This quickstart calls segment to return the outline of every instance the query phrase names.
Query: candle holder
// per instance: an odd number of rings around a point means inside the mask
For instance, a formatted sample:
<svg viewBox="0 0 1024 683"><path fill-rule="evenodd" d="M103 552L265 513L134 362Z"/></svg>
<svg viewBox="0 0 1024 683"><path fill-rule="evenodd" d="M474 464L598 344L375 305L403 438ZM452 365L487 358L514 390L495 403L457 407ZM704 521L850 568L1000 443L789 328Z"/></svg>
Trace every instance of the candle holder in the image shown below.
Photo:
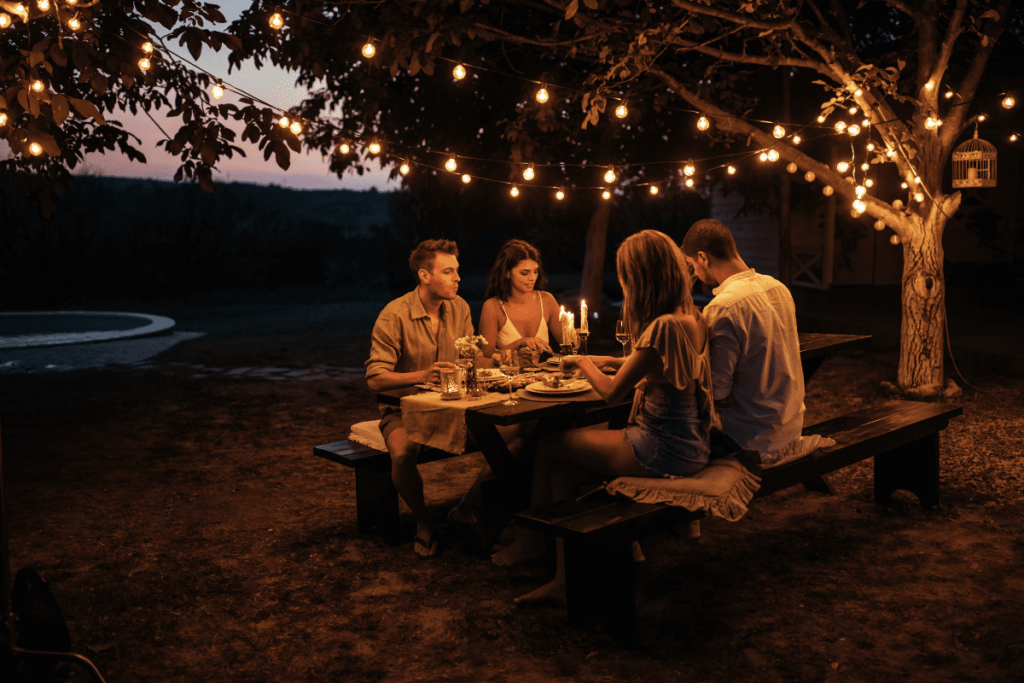
<svg viewBox="0 0 1024 683"><path fill-rule="evenodd" d="M584 356L588 355L588 348L587 344L588 342L589 332L581 332L583 331L577 333L578 341L578 354Z"/></svg>

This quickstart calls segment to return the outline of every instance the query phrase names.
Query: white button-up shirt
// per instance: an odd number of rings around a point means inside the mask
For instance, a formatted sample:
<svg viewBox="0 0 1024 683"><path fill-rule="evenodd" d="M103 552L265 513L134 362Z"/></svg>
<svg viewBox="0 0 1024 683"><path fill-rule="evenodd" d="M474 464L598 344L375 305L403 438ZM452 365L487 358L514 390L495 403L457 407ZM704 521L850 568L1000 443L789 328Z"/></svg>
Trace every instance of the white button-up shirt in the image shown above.
<svg viewBox="0 0 1024 683"><path fill-rule="evenodd" d="M730 277L713 290L715 297L703 310L710 328L712 384L715 401L730 399L719 411L722 431L736 440L743 448L758 450L766 461L771 461L799 437L803 426L804 404L804 381L800 356L794 300L787 288L773 277L757 274L753 269Z"/></svg>

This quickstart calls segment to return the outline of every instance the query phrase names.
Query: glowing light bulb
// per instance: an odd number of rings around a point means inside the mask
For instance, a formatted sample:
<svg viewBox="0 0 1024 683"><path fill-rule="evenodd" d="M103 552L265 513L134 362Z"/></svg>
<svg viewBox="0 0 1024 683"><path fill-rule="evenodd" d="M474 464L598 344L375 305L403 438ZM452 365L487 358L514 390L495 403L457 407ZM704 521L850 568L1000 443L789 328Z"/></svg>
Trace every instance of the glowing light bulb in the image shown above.
<svg viewBox="0 0 1024 683"><path fill-rule="evenodd" d="M615 108L615 113L616 117L621 119L626 117L628 114L628 110L624 102Z"/></svg>
<svg viewBox="0 0 1024 683"><path fill-rule="evenodd" d="M874 222L874 229L877 231L881 231L885 229L886 225L884 221L879 219Z"/></svg>
<svg viewBox="0 0 1024 683"><path fill-rule="evenodd" d="M930 80L924 85L925 89L931 91L934 87L934 82Z"/></svg>
<svg viewBox="0 0 1024 683"><path fill-rule="evenodd" d="M896 153L895 149L891 148L887 148L886 152L886 156L891 159L892 158L896 155Z"/></svg>
<svg viewBox="0 0 1024 683"><path fill-rule="evenodd" d="M807 171L804 176L805 181L809 182L813 182L816 178L816 176L813 171Z"/></svg>
<svg viewBox="0 0 1024 683"><path fill-rule="evenodd" d="M872 179L868 178L869 179L866 179L864 183L866 187L870 188L874 185L874 181Z"/></svg>
<svg viewBox="0 0 1024 683"><path fill-rule="evenodd" d="M932 116L928 116L924 124L927 130L933 130L938 127L938 122L936 118Z"/></svg>
<svg viewBox="0 0 1024 683"><path fill-rule="evenodd" d="M279 119L278 123L280 127L285 128L289 127L291 122L288 116L283 116Z"/></svg>
<svg viewBox="0 0 1024 683"><path fill-rule="evenodd" d="M855 211L862 213L866 211L867 205L861 199L857 199L853 201L852 205Z"/></svg>
<svg viewBox="0 0 1024 683"><path fill-rule="evenodd" d="M610 183L614 182L616 178L616 175L613 168L609 167L609 168L606 172L603 177L605 182Z"/></svg>
<svg viewBox="0 0 1024 683"><path fill-rule="evenodd" d="M870 119L866 118L864 118L861 123L861 124L864 128L868 128L871 124L871 123Z"/></svg>
<svg viewBox="0 0 1024 683"><path fill-rule="evenodd" d="M836 132L841 134L845 132L847 128L847 124L844 121L840 121L835 124L835 128Z"/></svg>
<svg viewBox="0 0 1024 683"><path fill-rule="evenodd" d="M777 123L773 130L773 136L777 139L782 139L786 134L784 127Z"/></svg>
<svg viewBox="0 0 1024 683"><path fill-rule="evenodd" d="M468 184L470 183L472 178L469 174L464 174L461 176L461 180L463 184Z"/></svg>
<svg viewBox="0 0 1024 683"><path fill-rule="evenodd" d="M822 190L823 194L827 197L832 196L834 189L829 185L825 185Z"/></svg>
<svg viewBox="0 0 1024 683"><path fill-rule="evenodd" d="M607 189L602 192L602 199L607 200L611 198L611 192Z"/></svg>
<svg viewBox="0 0 1024 683"><path fill-rule="evenodd" d="M949 99L953 97L954 95L953 91L947 91L944 96L945 96L946 99Z"/></svg>
<svg viewBox="0 0 1024 683"><path fill-rule="evenodd" d="M66 0L67 4L73 6L76 4L77 4L77 0Z"/></svg>
<svg viewBox="0 0 1024 683"><path fill-rule="evenodd" d="M338 146L338 150L340 154L345 155L349 154L351 151L351 145L347 142L341 142Z"/></svg>
<svg viewBox="0 0 1024 683"><path fill-rule="evenodd" d="M685 181L685 186L688 188L693 188L695 184L695 182L693 178L687 178Z"/></svg>
<svg viewBox="0 0 1024 683"><path fill-rule="evenodd" d="M795 162L791 162L787 165L786 169L788 172L792 174L797 172L798 168L797 164Z"/></svg>
<svg viewBox="0 0 1024 683"><path fill-rule="evenodd" d="M914 182L915 184L919 184L921 181L921 180L919 176L915 176L914 178Z"/></svg>
<svg viewBox="0 0 1024 683"><path fill-rule="evenodd" d="M373 44L372 41L368 41L362 48L361 52L364 57L368 59L372 58L376 53L376 49Z"/></svg>
<svg viewBox="0 0 1024 683"><path fill-rule="evenodd" d="M653 195L657 195L659 191L659 188L655 185L651 185L650 190L650 194Z"/></svg>
<svg viewBox="0 0 1024 683"><path fill-rule="evenodd" d="M377 140L373 140L368 147L368 151L374 155L381 153L381 145Z"/></svg>
<svg viewBox="0 0 1024 683"><path fill-rule="evenodd" d="M848 127L848 131L851 136L857 136L861 132L861 128L858 124L853 124Z"/></svg>
<svg viewBox="0 0 1024 683"><path fill-rule="evenodd" d="M774 149L770 149L768 152L768 157L769 161L773 162L777 161L780 157L778 151Z"/></svg>
<svg viewBox="0 0 1024 683"><path fill-rule="evenodd" d="M457 168L457 163L454 155L451 155L445 164L445 168L450 172L455 172Z"/></svg>
<svg viewBox="0 0 1024 683"><path fill-rule="evenodd" d="M560 201L564 199L565 195L564 191L562 189L558 189L560 190L557 190L555 195L556 199Z"/></svg>
<svg viewBox="0 0 1024 683"><path fill-rule="evenodd" d="M141 48L144 53L148 54L152 54L154 50L154 47L151 41L147 41L142 44Z"/></svg>
<svg viewBox="0 0 1024 683"><path fill-rule="evenodd" d="M986 120L987 116L984 114L979 114L977 118L977 119L979 122L983 122Z"/></svg>
<svg viewBox="0 0 1024 683"><path fill-rule="evenodd" d="M214 99L222 99L225 93L225 90L221 84L217 82L212 88L211 93Z"/></svg>
<svg viewBox="0 0 1024 683"><path fill-rule="evenodd" d="M409 163L405 161L403 161L399 168L400 175L408 175L411 169Z"/></svg>
<svg viewBox="0 0 1024 683"><path fill-rule="evenodd" d="M9 27L12 23L12 19L10 15L6 13L0 13L0 29L5 29Z"/></svg>
<svg viewBox="0 0 1024 683"><path fill-rule="evenodd" d="M269 20L269 24L272 29L278 30L282 28L284 23L283 16L279 13L275 12L270 16Z"/></svg>
<svg viewBox="0 0 1024 683"><path fill-rule="evenodd" d="M902 201L903 200L897 199L892 202L893 209L898 210L902 210L904 206L904 205Z"/></svg>
<svg viewBox="0 0 1024 683"><path fill-rule="evenodd" d="M72 17L72 18L68 20L68 27L73 31L77 31L81 28L81 24L80 20L76 17Z"/></svg>
<svg viewBox="0 0 1024 683"><path fill-rule="evenodd" d="M1016 133L1012 133L1009 139L1010 139L1011 142L1013 142L1017 141L1018 137L1018 136Z"/></svg>
<svg viewBox="0 0 1024 683"><path fill-rule="evenodd" d="M867 162L863 162L860 167L862 171L868 171L870 168L870 164Z"/></svg>
<svg viewBox="0 0 1024 683"><path fill-rule="evenodd" d="M863 95L863 91L860 87L854 93L855 98L856 97L860 97Z"/></svg>
<svg viewBox="0 0 1024 683"><path fill-rule="evenodd" d="M901 183L901 188L904 189L908 189L908 183L904 182Z"/></svg>
<svg viewBox="0 0 1024 683"><path fill-rule="evenodd" d="M737 170L734 166L730 165L727 168L727 173L730 175L734 175L737 171Z"/></svg>
<svg viewBox="0 0 1024 683"><path fill-rule="evenodd" d="M1006 109L1012 109L1015 105L1015 99L1011 96L1007 95L1002 101L1002 106Z"/></svg>
<svg viewBox="0 0 1024 683"><path fill-rule="evenodd" d="M689 160L684 167L683 170L684 175L688 177L692 177L695 173L695 167L692 161L693 160Z"/></svg>
<svg viewBox="0 0 1024 683"><path fill-rule="evenodd" d="M794 135L792 139L792 143L795 145L799 145L802 139L799 135Z"/></svg>
<svg viewBox="0 0 1024 683"><path fill-rule="evenodd" d="M761 152L759 156L760 161L764 162L768 160L768 156L767 152Z"/></svg>
<svg viewBox="0 0 1024 683"><path fill-rule="evenodd" d="M900 243L900 239L898 235L894 234L890 237L890 243L893 245L899 245Z"/></svg>
<svg viewBox="0 0 1024 683"><path fill-rule="evenodd" d="M0 111L0 126L6 125L8 118L8 116L6 112Z"/></svg>
<svg viewBox="0 0 1024 683"><path fill-rule="evenodd" d="M518 197L520 194L520 192L518 188L514 182L510 191L510 195L514 198Z"/></svg>
<svg viewBox="0 0 1024 683"><path fill-rule="evenodd" d="M924 202L925 198L925 197L924 193L920 192L918 192L914 194L914 200L920 203Z"/></svg>
<svg viewBox="0 0 1024 683"><path fill-rule="evenodd" d="M49 0L38 0L37 5L38 9L43 12L47 12L50 8L50 4Z"/></svg>
<svg viewBox="0 0 1024 683"><path fill-rule="evenodd" d="M537 101L542 104L547 102L549 99L549 94L546 88L546 83L537 91L535 96Z"/></svg>
<svg viewBox="0 0 1024 683"><path fill-rule="evenodd" d="M867 192L866 187L858 185L855 189L855 194L858 198L862 198Z"/></svg>
<svg viewBox="0 0 1024 683"><path fill-rule="evenodd" d="M43 150L40 144L36 142L32 142L29 147L29 150L32 155L37 156L41 154Z"/></svg>
<svg viewBox="0 0 1024 683"><path fill-rule="evenodd" d="M535 178L535 173L533 165L531 163L523 172L523 179L529 181Z"/></svg>
<svg viewBox="0 0 1024 683"><path fill-rule="evenodd" d="M866 144L866 149L869 153L870 152L875 150L875 146L874 143L870 142Z"/></svg>
<svg viewBox="0 0 1024 683"><path fill-rule="evenodd" d="M298 135L302 133L303 127L300 121L296 120L291 123L292 124L288 127L293 134Z"/></svg>
<svg viewBox="0 0 1024 683"><path fill-rule="evenodd" d="M32 82L31 87L32 91L38 93L43 91L45 87L44 83L38 79Z"/></svg>
<svg viewBox="0 0 1024 683"><path fill-rule="evenodd" d="M858 111L859 110L857 106L851 106L848 111L851 115L855 115Z"/></svg>
<svg viewBox="0 0 1024 683"><path fill-rule="evenodd" d="M140 70L144 71L148 71L151 67L151 60L147 57L142 57L138 62L138 66Z"/></svg>
<svg viewBox="0 0 1024 683"><path fill-rule="evenodd" d="M710 123L708 119L702 114L697 122L697 126L698 130L703 131L701 132L709 130Z"/></svg>
<svg viewBox="0 0 1024 683"><path fill-rule="evenodd" d="M467 74L467 72L464 66L459 64L454 67L453 71L453 75L456 80L461 80L465 78Z"/></svg>
<svg viewBox="0 0 1024 683"><path fill-rule="evenodd" d="M844 161L840 161L836 166L837 170L841 173L845 173L849 167L849 163Z"/></svg>
<svg viewBox="0 0 1024 683"><path fill-rule="evenodd" d="M817 117L817 121L819 124L824 123L826 117L824 115L820 115Z"/></svg>

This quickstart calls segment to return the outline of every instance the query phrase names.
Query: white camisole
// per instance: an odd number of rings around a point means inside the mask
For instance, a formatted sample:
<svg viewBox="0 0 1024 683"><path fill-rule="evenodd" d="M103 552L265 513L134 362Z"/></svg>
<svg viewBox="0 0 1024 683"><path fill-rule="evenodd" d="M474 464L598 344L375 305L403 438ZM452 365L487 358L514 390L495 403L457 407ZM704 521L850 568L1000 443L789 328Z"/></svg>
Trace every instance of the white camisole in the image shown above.
<svg viewBox="0 0 1024 683"><path fill-rule="evenodd" d="M497 339L496 348L503 349L507 347L512 343L524 337L513 324L504 308L504 302L500 302L502 312L506 317L506 324L499 330ZM544 310L543 297L540 291L535 293L540 297L541 317L540 323L537 330L536 337L546 343L550 343L548 327Z"/></svg>

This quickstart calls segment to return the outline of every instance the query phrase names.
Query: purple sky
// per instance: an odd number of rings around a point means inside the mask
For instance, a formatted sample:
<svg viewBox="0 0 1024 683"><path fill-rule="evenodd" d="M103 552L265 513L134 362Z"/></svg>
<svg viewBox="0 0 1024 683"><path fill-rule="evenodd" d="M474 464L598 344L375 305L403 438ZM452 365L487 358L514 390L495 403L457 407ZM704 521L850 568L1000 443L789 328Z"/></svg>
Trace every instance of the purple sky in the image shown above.
<svg viewBox="0 0 1024 683"><path fill-rule="evenodd" d="M240 141L241 123L235 125L239 147L245 150L247 156L221 160L215 172L215 181L240 181L308 189L395 189L398 185L387 180L387 171L376 171L362 176L352 173L340 179L330 172L325 159L317 152L293 153L289 170L284 172L272 160L264 162L261 150L252 143ZM148 159L146 164L136 163L117 153L87 154L86 163L89 170L103 175L171 180L177 168L177 160L155 145L163 136L154 124L144 115L135 116L118 111L109 114L107 118L119 121L130 132L142 140L141 149ZM295 75L265 64L259 71L249 64L229 75L226 49L217 53L204 49L199 63L208 71L223 78L226 85L232 84L278 107L285 108L298 104L305 94L304 89L295 86ZM222 0L218 4L229 23L250 5L250 0ZM169 119L162 115L164 111L154 113L154 117L169 134L173 135L181 124L181 118ZM178 55L189 57L186 48L170 45ZM228 92L223 101L230 101L238 96Z"/></svg>

